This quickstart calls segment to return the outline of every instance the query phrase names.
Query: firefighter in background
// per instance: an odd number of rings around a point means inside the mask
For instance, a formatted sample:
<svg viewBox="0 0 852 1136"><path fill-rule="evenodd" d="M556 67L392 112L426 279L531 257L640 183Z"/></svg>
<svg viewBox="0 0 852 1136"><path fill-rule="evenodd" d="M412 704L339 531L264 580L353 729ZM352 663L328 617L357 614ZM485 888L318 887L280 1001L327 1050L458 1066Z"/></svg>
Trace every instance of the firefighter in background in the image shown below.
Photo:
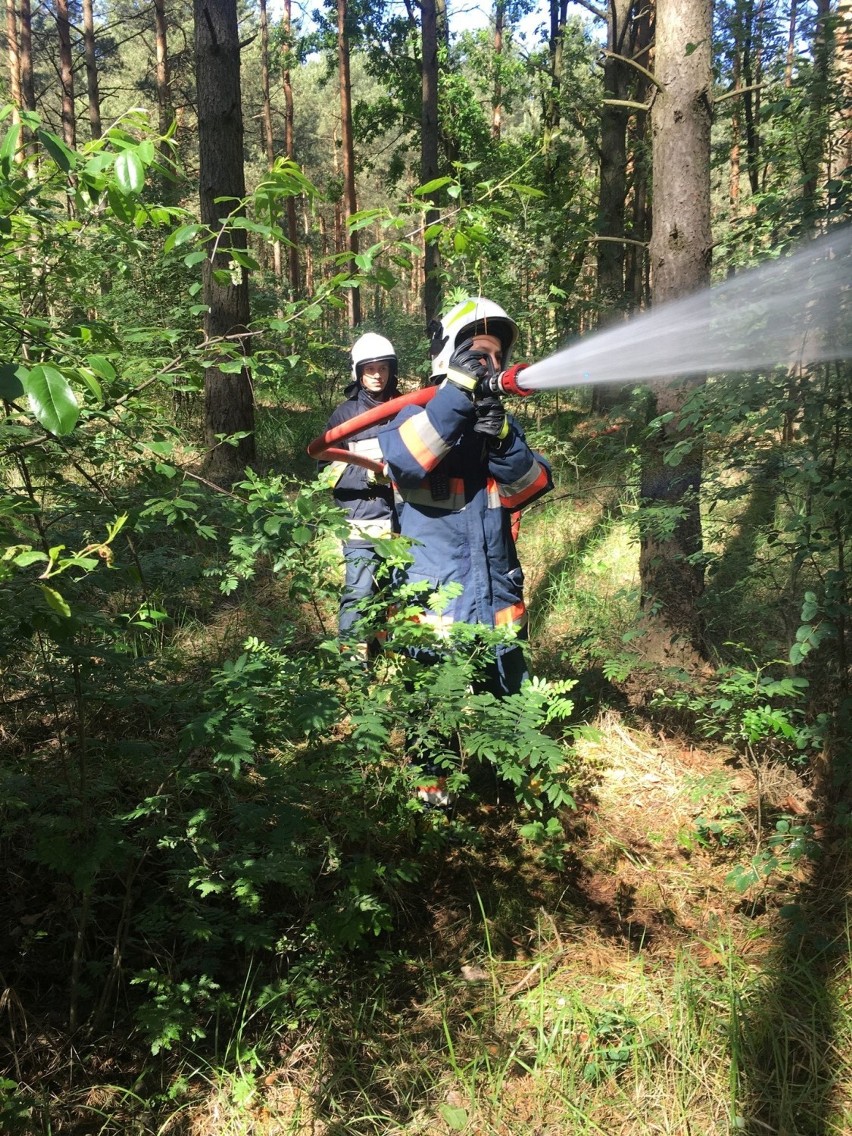
<svg viewBox="0 0 852 1136"><path fill-rule="evenodd" d="M440 385L436 395L424 408L406 407L379 433L381 451L397 497L400 532L415 541L411 549L414 559L406 574L407 582L428 582L430 593L455 581L463 590L438 616L424 609L423 617L443 629L454 622L514 627L518 634L513 641L500 645L485 677L485 686L498 696L517 692L527 674L522 641L526 636L526 611L523 592L523 576L512 533L512 515L553 488L549 464L530 449L518 424L506 411L500 398L487 390L487 378L507 368L518 333L517 325L499 305L479 296L456 305L442 320L431 327L432 382Z"/></svg>
<svg viewBox="0 0 852 1136"><path fill-rule="evenodd" d="M350 534L343 544L345 577L339 608L339 638L355 644L359 653L374 653L377 648L376 640L361 641L355 628L361 616L360 602L377 593L381 576L382 560L371 538L387 537L398 530L393 491L389 483L366 468L341 462L334 462L322 467L324 479L332 488L335 503L347 513ZM351 350L351 381L345 391L347 398L335 408L326 426L329 430L397 396L398 361L393 345L387 338L369 331L357 340ZM379 426L372 426L355 435L342 445L356 453L380 461L381 455L377 437Z"/></svg>

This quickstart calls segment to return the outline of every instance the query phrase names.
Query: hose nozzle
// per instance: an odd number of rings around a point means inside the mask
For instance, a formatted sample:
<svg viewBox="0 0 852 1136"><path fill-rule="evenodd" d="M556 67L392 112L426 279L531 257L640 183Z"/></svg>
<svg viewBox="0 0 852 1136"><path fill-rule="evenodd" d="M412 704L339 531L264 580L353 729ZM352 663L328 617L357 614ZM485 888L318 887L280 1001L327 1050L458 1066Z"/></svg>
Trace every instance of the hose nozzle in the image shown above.
<svg viewBox="0 0 852 1136"><path fill-rule="evenodd" d="M494 376L488 384L493 394L510 394L522 397L530 396L534 391L520 385L517 380L518 373L528 368L529 364L520 363L514 365Z"/></svg>

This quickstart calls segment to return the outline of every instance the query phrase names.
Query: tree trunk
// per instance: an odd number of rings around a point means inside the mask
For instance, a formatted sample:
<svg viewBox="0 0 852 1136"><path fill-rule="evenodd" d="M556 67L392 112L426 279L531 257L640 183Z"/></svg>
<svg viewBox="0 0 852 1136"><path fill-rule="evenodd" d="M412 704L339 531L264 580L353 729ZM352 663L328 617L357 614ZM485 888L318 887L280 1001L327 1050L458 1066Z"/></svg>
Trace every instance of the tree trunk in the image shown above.
<svg viewBox="0 0 852 1136"><path fill-rule="evenodd" d="M32 45L32 22L30 0L19 0L17 28L18 34L18 51L22 108L35 113L36 105L33 74ZM23 134L30 175L35 176L36 150L31 131L25 128Z"/></svg>
<svg viewBox="0 0 852 1136"><path fill-rule="evenodd" d="M92 139L100 139L102 132L100 98L95 42L93 0L83 0L83 34L90 127Z"/></svg>
<svg viewBox="0 0 852 1136"><path fill-rule="evenodd" d="M495 25L493 42L494 50L494 57L493 61L494 75L492 93L491 136L495 141L500 142L502 121L502 75L503 53L503 37L506 0L496 0L494 12Z"/></svg>
<svg viewBox="0 0 852 1136"><path fill-rule="evenodd" d="M269 26L266 0L259 0L259 12L261 43L260 61L261 65L261 96L262 104L261 115L263 143L267 164L270 170L275 160L274 140L270 89L269 56ZM272 252L273 272L276 278L280 278L282 274L281 247L280 241L274 240L272 244Z"/></svg>
<svg viewBox="0 0 852 1136"><path fill-rule="evenodd" d="M852 0L839 0L837 11L838 21L836 36L836 65L840 95L836 133L837 171L852 169Z"/></svg>
<svg viewBox="0 0 852 1136"><path fill-rule="evenodd" d="M62 88L61 109L61 117L63 132L63 139L68 147L72 149L76 147L76 131L73 62L70 35L70 26L67 0L56 0L56 19L59 42L60 79Z"/></svg>
<svg viewBox="0 0 852 1136"><path fill-rule="evenodd" d="M596 246L597 305L601 324L623 318L631 305L625 285L625 218L628 162L627 145L628 108L611 103L626 100L632 91L634 71L619 57L624 53L633 0L613 0L608 9L607 32L608 54L604 57L603 70L605 103L601 112L601 121L597 234L603 238ZM606 413L621 400L622 390L617 386L603 386L592 389L592 404L595 412Z"/></svg>
<svg viewBox="0 0 852 1136"><path fill-rule="evenodd" d="M292 0L285 0L284 13L284 40L281 51L282 69L282 83L285 100L285 153L290 160L294 160L294 106L290 66L292 27ZM287 231L289 244L288 257L289 274L292 298L298 298L301 292L298 228L295 197L287 198ZM312 273L308 267L310 256L309 242L306 242L306 274L312 279ZM309 284L309 293L313 284Z"/></svg>
<svg viewBox="0 0 852 1136"><path fill-rule="evenodd" d="M348 30L346 25L348 0L337 0L339 73L341 109L341 131L345 216L347 222L357 211L353 131L352 125L351 89ZM361 322L361 306L359 289L351 287L348 291L348 311L350 328L356 328ZM347 246L350 253L350 269L356 271L355 259L359 251L358 231L347 227Z"/></svg>
<svg viewBox="0 0 852 1136"><path fill-rule="evenodd" d="M222 227L222 218L234 209L232 202L215 203L220 198L243 200L245 196L239 43L236 0L194 0L199 157L199 192L201 221L218 234L216 259L204 261L203 298L208 308L203 327L209 341L234 343L245 358L250 350L246 332L250 316L247 272L232 260L230 249L246 249L246 230ZM238 479L255 457L253 396L249 373L245 367L239 374L224 373L214 365L205 371L204 420L207 477L220 484L229 484ZM244 431L248 434L234 445L223 444L219 438ZM215 274L228 272L227 280Z"/></svg>
<svg viewBox="0 0 852 1136"><path fill-rule="evenodd" d="M19 40L18 44L19 58L22 108L34 112L36 108L33 74L32 49L32 21L30 0L20 0L19 7L18 32Z"/></svg>
<svg viewBox="0 0 852 1136"><path fill-rule="evenodd" d="M796 45L798 10L798 5L797 0L791 0L789 15L788 34L788 41L785 66L785 75L784 86L788 89L792 87L794 62L796 50Z"/></svg>
<svg viewBox="0 0 852 1136"><path fill-rule="evenodd" d="M172 125L174 114L171 96L171 79L168 52L168 38L165 5L165 0L154 0L156 59L156 80L158 115L158 129L161 136L167 134Z"/></svg>
<svg viewBox="0 0 852 1136"><path fill-rule="evenodd" d="M731 118L729 160L729 199L732 217L737 218L739 210L741 167L741 159L740 140L741 134L739 97L734 97ZM740 53L735 50L733 64L733 88L738 89L741 82Z"/></svg>
<svg viewBox="0 0 852 1136"><path fill-rule="evenodd" d="M436 21L438 42L441 47L448 53L450 48L450 32L449 15L447 7L447 0L435 0Z"/></svg>
<svg viewBox="0 0 852 1136"><path fill-rule="evenodd" d="M662 88L656 92L652 116L653 184L653 228L651 244L652 295L655 305L699 290L709 283L712 243L710 226L711 0L659 0L657 10L655 71ZM640 573L647 653L653 659L687 665L698 663L704 649L698 602L703 591L702 538L699 502L702 467L701 437L680 423L680 412L691 384L677 382L653 386L651 417L671 416L643 447L641 476ZM672 465L673 451L678 444L692 446Z"/></svg>
<svg viewBox="0 0 852 1136"><path fill-rule="evenodd" d="M19 40L15 0L6 0L6 31L9 72L9 99L12 105L12 123L20 123L20 110L22 105L21 68L19 53ZM15 156L16 160L20 161L21 155L20 149Z"/></svg>
<svg viewBox="0 0 852 1136"><path fill-rule="evenodd" d="M824 170L829 132L829 121L831 97L830 88L830 72L833 53L834 26L830 0L817 0L817 16L812 50L813 60L813 73L810 86L810 102L804 136L804 144L801 150L801 163L804 182L803 191L803 218L805 226L809 228L816 224L817 214L821 212L820 183Z"/></svg>
<svg viewBox="0 0 852 1136"><path fill-rule="evenodd" d="M649 294L647 242L651 227L649 197L650 163L646 140L650 127L650 114L642 112L635 114L628 149L632 156L632 243L626 247L626 286L631 298L631 305L634 310L646 304ZM648 4L644 4L633 20L635 43L633 57L637 63L646 68L651 66L650 58L654 35L654 12ZM633 93L638 102L648 102L651 82L640 76Z"/></svg>
<svg viewBox="0 0 852 1136"><path fill-rule="evenodd" d="M758 125L760 112L760 90L755 88L760 82L762 71L762 28L760 22L763 4L759 4L756 12L752 2L745 6L742 18L744 24L740 29L742 40L741 50L742 54L741 73L745 89L742 97L746 147L746 162L751 192L754 196L760 192L760 175L761 143Z"/></svg>
<svg viewBox="0 0 852 1136"><path fill-rule="evenodd" d="M439 164L438 153L439 126L438 121L438 37L437 14L435 0L423 0L420 6L421 16L421 153L420 172L421 184L426 184L438 177ZM424 250L424 279L423 302L426 325L440 314L442 289L441 285L439 248L437 242L426 240ZM435 195L429 195L426 200L432 205L425 214L425 228L438 223L439 213Z"/></svg>

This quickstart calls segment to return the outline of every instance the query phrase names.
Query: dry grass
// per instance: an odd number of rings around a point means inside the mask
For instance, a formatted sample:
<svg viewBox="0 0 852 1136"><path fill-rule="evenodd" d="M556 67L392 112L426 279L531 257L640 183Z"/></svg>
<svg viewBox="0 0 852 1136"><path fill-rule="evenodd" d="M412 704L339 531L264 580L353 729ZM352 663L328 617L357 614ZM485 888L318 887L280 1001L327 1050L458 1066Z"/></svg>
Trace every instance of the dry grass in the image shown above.
<svg viewBox="0 0 852 1136"><path fill-rule="evenodd" d="M478 814L487 832L484 848L450 850L423 905L432 923L400 988L353 992L353 1003L303 1035L289 1034L279 1062L258 1075L251 1100L236 1108L232 1083L212 1085L173 1129L198 1135L339 1136L467 1133L471 1136L554 1136L568 1134L711 1136L731 1132L832 1136L852 1130L852 979L846 930L847 854L835 847L830 889L807 876L772 879L760 896L745 903L724 880L733 861L747 857L752 836L746 825L735 848L682 839L707 803L696 799L696 779L723 784L753 809L754 776L721 750L704 751L643 730L610 712L599 720L600 740L581 742L584 759L600 772L593 792L568 819L569 855L564 872L546 872L530 853L508 847L500 808ZM765 773L761 789L777 801L793 799L802 810L813 806L808 788L788 770ZM794 947L781 907L795 898L819 924L821 936L809 936L807 922Z"/></svg>

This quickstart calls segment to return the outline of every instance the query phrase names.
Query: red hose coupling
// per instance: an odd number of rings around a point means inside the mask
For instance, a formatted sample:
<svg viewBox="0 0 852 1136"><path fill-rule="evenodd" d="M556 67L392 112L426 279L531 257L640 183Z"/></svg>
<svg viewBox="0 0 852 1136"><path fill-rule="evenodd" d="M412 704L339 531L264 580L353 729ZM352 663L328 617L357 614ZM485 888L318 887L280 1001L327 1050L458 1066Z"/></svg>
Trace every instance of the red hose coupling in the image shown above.
<svg viewBox="0 0 852 1136"><path fill-rule="evenodd" d="M498 381L499 387L503 393L525 397L535 393L530 389L522 387L517 381L517 377L520 372L528 368L529 364L519 363L512 366L499 374Z"/></svg>

